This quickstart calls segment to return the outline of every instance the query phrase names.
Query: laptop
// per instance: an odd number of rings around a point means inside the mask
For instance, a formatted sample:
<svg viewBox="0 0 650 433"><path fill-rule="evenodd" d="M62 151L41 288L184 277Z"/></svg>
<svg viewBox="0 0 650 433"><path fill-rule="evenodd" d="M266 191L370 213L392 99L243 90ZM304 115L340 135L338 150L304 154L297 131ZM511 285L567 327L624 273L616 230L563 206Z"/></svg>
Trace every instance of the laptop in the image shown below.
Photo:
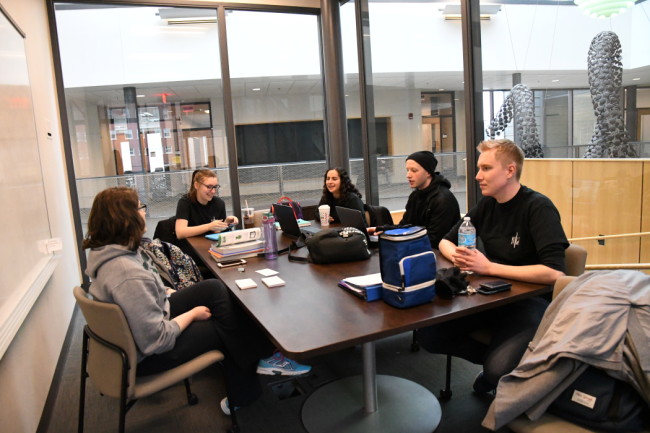
<svg viewBox="0 0 650 433"><path fill-rule="evenodd" d="M352 209L336 206L336 210L340 220L342 227L351 227L355 228L359 230L366 235L367 240L370 242L378 242L378 236L370 236L367 231L365 221L365 215L358 210Z"/></svg>
<svg viewBox="0 0 650 433"><path fill-rule="evenodd" d="M290 206L288 206L277 204L273 204L274 209L282 232L290 236L297 238L303 233L310 235L317 233L320 229L312 227L299 227L298 223L293 210Z"/></svg>

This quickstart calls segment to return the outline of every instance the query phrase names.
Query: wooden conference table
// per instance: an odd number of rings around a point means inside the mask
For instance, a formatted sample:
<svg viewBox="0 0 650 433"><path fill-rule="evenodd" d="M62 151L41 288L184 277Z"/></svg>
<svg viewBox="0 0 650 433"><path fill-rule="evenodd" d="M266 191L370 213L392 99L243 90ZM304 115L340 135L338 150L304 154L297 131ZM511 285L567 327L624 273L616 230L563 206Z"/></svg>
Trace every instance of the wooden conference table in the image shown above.
<svg viewBox="0 0 650 433"><path fill-rule="evenodd" d="M336 380L316 390L304 403L302 415L304 425L310 433L385 431L433 432L437 427L441 417L440 405L432 393L414 382L392 376L376 375L374 342L380 339L483 311L551 291L553 287L513 281L512 290L488 296L481 295L459 296L451 300L435 298L434 302L403 310L395 308L381 301L366 302L339 288L336 284L344 278L381 272L377 253L370 260L329 265L320 265L289 262L286 253L275 260L256 258L246 259L245 272L240 273L236 267L219 269L209 253L211 241L201 236L187 239L216 276L227 286L244 308L283 354L298 361L357 345L362 345L363 375ZM265 268L276 270L287 285L269 289L261 281L262 275L254 272ZM257 289L239 290L234 280L252 278L258 285ZM469 278L472 287L496 278L471 274ZM290 244L291 238L278 231L278 248L282 249ZM450 267L451 263L436 251L437 269ZM305 257L309 251L304 247L293 254Z"/></svg>

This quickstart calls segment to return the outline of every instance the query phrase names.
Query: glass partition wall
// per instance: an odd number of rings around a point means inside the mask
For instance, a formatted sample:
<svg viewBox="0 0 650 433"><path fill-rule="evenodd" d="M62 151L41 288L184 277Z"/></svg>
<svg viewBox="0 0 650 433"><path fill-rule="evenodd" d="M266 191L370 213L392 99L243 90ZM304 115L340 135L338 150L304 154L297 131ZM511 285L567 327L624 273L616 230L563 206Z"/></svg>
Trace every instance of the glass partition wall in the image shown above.
<svg viewBox="0 0 650 433"><path fill-rule="evenodd" d="M323 86L321 76L318 17L311 15L232 10L226 14L226 23L233 106L241 200L242 207L267 209L282 196L288 196L293 200L318 199L322 188L326 157L323 115Z"/></svg>
<svg viewBox="0 0 650 433"><path fill-rule="evenodd" d="M408 155L418 150L429 150L435 153L439 162L437 170L450 181L462 212L466 212L465 139L465 126L462 29L460 18L460 2L441 3L437 2L394 2L369 2L370 35L372 46L372 67L378 155L378 180L380 204L391 210L403 210L411 190L406 179L405 160Z"/></svg>
<svg viewBox="0 0 650 433"><path fill-rule="evenodd" d="M192 170L203 166L217 171L229 213L234 211L231 193L227 133L232 135L231 149L236 149L241 207L264 208L284 194L298 200L319 200L327 153L318 9L260 6L258 11L225 10L226 23L217 23L216 8L131 7L73 3L55 3L55 15L68 123L81 218L85 223L94 195L108 186L127 185L137 189L143 202L149 204L149 228L154 229L156 220L174 215L178 198L188 190ZM568 159L584 157L596 130L608 127L598 123L586 65L592 40L603 31L615 33L621 46L622 84L619 100L620 114L635 156L647 157L650 138L650 57L642 44L650 35L650 6L640 2L623 14L603 19L586 17L576 6L560 3L553 5L522 0L502 5L480 2L482 48L466 55L482 56L484 129L494 128L493 135L527 143L518 128L520 103L512 88L521 83L529 90L526 122L533 123L544 159L528 159L523 182L549 195L559 208L568 237L623 233L610 222L632 217L623 232L650 231L641 213L642 202L622 207L605 200L601 210L586 206L604 193L610 197L643 196L645 162L616 171L612 164L587 168ZM372 49L363 67L372 69L372 82L360 89L355 2L346 2L340 10L351 177L363 194L365 187L362 100L372 90L374 115L373 130L377 155L377 177L369 185L379 191L379 203L391 210L402 210L411 191L405 178L405 157L416 150L432 150L439 159L438 169L451 183L463 213L466 209L467 183L465 153L469 128L465 121L465 85L460 2L369 2L367 21ZM233 123L227 126L219 46L227 48ZM632 260L646 262L643 242L638 237L627 241L606 241L606 245L624 245ZM577 212L584 203L590 214L600 215L615 207L626 213L594 225L586 224L587 216ZM590 261L621 257L590 250ZM507 108L513 110L514 118L497 125ZM219 40L219 25L226 27L227 43ZM542 166L563 158L569 166ZM603 174L592 179L582 173Z"/></svg>
<svg viewBox="0 0 650 433"><path fill-rule="evenodd" d="M539 145L544 158L533 159L535 152L531 149L524 167L522 183L548 196L559 210L566 236L588 249L588 264L650 263L650 244L637 233L648 231L650 224L647 214L649 188L644 178L649 163L639 159L649 155L643 108L648 106L645 87L650 86L650 56L640 47L650 34L650 6L640 2L621 14L599 19L586 15L575 5L525 2L496 5L481 1L481 32L484 104L484 121L487 130L491 126L495 136L513 139L520 144ZM579 240L585 237L630 234L630 238ZM618 154L626 159L612 158L612 145L618 141L624 151Z"/></svg>
<svg viewBox="0 0 650 433"><path fill-rule="evenodd" d="M189 190L192 171L199 168L210 168L216 171L222 186L219 192L231 212L230 189L220 66L217 15L215 9L191 9L156 7L111 7L86 4L55 4L55 12L71 143L83 231L94 197L99 191L112 186L128 186L136 189L142 202L148 205L148 233L151 237L158 220L174 215L178 199Z"/></svg>

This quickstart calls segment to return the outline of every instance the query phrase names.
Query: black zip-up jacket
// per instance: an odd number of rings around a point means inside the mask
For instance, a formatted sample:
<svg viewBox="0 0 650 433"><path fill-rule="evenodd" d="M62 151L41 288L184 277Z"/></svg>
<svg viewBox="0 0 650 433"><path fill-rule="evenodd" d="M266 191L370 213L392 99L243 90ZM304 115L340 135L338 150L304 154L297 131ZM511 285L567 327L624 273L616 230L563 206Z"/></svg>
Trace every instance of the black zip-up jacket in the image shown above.
<svg viewBox="0 0 650 433"><path fill-rule="evenodd" d="M460 211L458 203L455 197L450 191L451 183L443 176L440 173L436 172L429 186L422 190L414 190L410 195L406 206L406 210L399 225L411 224L410 225L426 227L428 235L432 248L437 249L440 242L444 237L454 226L460 220Z"/></svg>

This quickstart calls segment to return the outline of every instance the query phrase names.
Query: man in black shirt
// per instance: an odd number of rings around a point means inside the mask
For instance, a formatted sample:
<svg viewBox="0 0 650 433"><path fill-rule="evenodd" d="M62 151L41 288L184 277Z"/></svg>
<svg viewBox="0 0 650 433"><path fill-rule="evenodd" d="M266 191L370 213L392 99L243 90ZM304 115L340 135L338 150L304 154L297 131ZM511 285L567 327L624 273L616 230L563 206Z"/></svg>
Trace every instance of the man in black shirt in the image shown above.
<svg viewBox="0 0 650 433"><path fill-rule="evenodd" d="M480 143L477 180L484 196L468 214L486 251L458 247L458 230L463 221L458 222L439 244L440 252L462 270L480 274L551 285L566 272L564 253L569 244L562 228L559 213L549 198L520 184L519 180L523 168L524 156L522 150L510 140L493 140ZM474 387L475 392L485 392L495 389L500 377L511 372L517 365L534 335L548 303L540 298L530 298L512 304L423 329L418 334L419 343L430 352L450 354L484 366L484 370L476 379ZM493 338L487 346L470 337L471 332L485 328L493 329Z"/></svg>
<svg viewBox="0 0 650 433"><path fill-rule="evenodd" d="M443 175L435 171L438 163L433 153L429 151L419 151L410 155L406 161L407 177L410 187L414 189L408 199L403 217L398 225L410 225L426 227L428 235L432 248L436 248L443 237L460 218L460 210L457 200L450 190L451 184ZM369 228L369 233L373 233L375 228Z"/></svg>

